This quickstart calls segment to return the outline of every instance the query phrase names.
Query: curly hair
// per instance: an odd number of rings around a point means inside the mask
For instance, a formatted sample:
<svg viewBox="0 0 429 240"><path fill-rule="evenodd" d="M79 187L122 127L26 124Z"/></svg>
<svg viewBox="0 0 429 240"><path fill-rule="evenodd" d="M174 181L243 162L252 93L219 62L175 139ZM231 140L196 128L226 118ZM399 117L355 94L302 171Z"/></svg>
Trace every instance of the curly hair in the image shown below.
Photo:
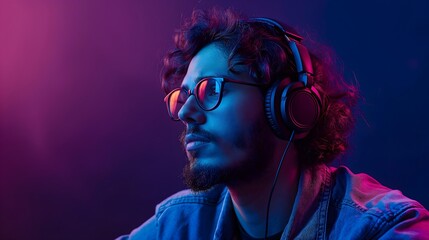
<svg viewBox="0 0 429 240"><path fill-rule="evenodd" d="M235 66L242 65L248 66L249 73L253 78L262 83L271 84L288 76L297 76L293 55L283 35L262 23L254 22L230 9L225 10L211 9L206 11L200 10L194 10L191 16L174 35L175 48L164 57L164 66L161 73L162 87L167 94L181 84L191 60L201 49L211 43L218 43L228 55L229 70L236 73ZM326 47L317 44L318 55L310 51L314 74L314 86L321 96L323 104L321 116L315 126L306 137L295 141L301 164L309 166L321 163L329 163L346 151L348 144L348 137L354 126L355 119L352 110L358 100L358 91L356 87L345 82L343 76L336 70L333 59L333 52Z"/></svg>

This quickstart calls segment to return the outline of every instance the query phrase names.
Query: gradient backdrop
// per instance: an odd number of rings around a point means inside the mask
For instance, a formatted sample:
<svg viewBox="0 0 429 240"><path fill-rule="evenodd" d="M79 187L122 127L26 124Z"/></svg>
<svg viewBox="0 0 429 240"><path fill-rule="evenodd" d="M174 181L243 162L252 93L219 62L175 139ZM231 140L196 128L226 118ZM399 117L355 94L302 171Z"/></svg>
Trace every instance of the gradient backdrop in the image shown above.
<svg viewBox="0 0 429 240"><path fill-rule="evenodd" d="M251 16L264 16L276 18L295 26L303 35L331 46L336 51L347 76L358 80L364 98L360 105L363 116L359 117L350 154L341 161L357 172L368 172L382 183L392 188L399 188L407 195L429 207L429 141L428 84L427 71L429 67L429 14L427 1L392 1L370 0L352 1L334 0L311 1L197 0L184 1L162 0L157 1L135 0L0 0L0 239L109 239L131 231L154 213L155 204L183 187L180 176L186 158L177 142L182 124L170 121L165 111L159 77L162 55L173 46L172 33L194 8L206 8L212 6L233 7Z"/></svg>

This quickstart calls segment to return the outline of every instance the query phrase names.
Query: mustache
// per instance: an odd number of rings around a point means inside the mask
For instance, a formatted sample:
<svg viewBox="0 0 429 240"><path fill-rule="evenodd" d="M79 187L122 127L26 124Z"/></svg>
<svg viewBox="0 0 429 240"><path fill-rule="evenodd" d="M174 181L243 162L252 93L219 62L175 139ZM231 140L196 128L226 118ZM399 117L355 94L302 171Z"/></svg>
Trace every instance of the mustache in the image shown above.
<svg viewBox="0 0 429 240"><path fill-rule="evenodd" d="M199 135L208 139L212 142L215 138L215 136L211 133L210 132L205 130L198 126L191 126L193 127L189 127L182 132L179 138L180 143L181 143L183 147L185 143L185 138L187 134L194 134Z"/></svg>

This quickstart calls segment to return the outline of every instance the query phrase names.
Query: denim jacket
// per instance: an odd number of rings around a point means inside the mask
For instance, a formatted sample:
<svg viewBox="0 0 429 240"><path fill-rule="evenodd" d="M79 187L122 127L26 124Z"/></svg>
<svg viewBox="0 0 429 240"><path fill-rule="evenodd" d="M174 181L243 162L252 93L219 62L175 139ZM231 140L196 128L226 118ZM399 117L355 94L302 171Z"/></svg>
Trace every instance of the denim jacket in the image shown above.
<svg viewBox="0 0 429 240"><path fill-rule="evenodd" d="M290 218L283 232L281 239L429 239L429 213L421 204L402 195L400 191L388 189L366 174L355 174L345 167L334 168L321 165L301 172L298 189ZM163 239L234 239L236 235L236 219L231 198L227 188L219 184L208 191L197 193L187 190L182 191L166 199L156 207L156 214L139 227L132 231L130 235L119 237L118 240Z"/></svg>

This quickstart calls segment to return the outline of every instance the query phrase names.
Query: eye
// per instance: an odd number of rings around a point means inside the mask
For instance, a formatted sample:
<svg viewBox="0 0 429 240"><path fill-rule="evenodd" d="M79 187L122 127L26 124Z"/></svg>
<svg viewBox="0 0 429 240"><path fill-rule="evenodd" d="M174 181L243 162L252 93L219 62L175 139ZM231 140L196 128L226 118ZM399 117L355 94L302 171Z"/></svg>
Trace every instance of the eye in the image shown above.
<svg viewBox="0 0 429 240"><path fill-rule="evenodd" d="M220 90L221 84L217 81L214 79L206 79L202 81L201 81L197 87L196 92L197 90L198 95L201 100L206 100L209 98L214 99L212 98L217 98L220 94Z"/></svg>
<svg viewBox="0 0 429 240"><path fill-rule="evenodd" d="M178 91L176 99L177 99L176 101L181 104L184 104L186 101L188 97L187 90L185 89L180 89L182 90Z"/></svg>
<svg viewBox="0 0 429 240"><path fill-rule="evenodd" d="M215 82L214 83L210 85L210 87L208 95L211 96L216 96L220 94L220 85Z"/></svg>

